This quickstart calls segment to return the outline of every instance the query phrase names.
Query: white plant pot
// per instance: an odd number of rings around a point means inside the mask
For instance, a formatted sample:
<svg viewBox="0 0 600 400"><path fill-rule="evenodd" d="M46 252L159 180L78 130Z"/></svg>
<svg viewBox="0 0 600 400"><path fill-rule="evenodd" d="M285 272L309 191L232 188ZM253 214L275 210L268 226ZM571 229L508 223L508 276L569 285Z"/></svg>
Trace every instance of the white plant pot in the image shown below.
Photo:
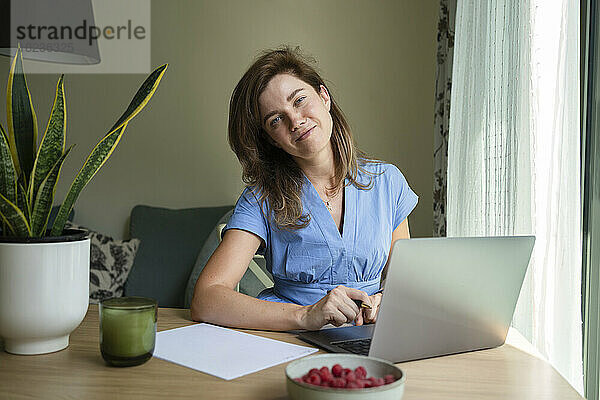
<svg viewBox="0 0 600 400"><path fill-rule="evenodd" d="M90 239L81 235L76 240L51 243L0 243L0 336L4 339L6 352L17 354L42 354L62 350L68 346L70 333L81 323L87 311L89 302L89 269Z"/></svg>

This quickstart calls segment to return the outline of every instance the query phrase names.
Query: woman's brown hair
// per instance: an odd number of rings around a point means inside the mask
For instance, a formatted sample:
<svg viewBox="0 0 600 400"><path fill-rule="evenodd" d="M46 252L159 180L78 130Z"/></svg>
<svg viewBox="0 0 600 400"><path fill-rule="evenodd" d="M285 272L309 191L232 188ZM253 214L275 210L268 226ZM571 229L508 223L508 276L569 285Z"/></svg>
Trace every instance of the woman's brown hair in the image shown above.
<svg viewBox="0 0 600 400"><path fill-rule="evenodd" d="M289 74L307 83L319 94L321 84L326 87L324 81L310 64L315 62L303 56L298 49L283 48L263 52L242 77L233 91L230 102L228 132L229 144L243 167L242 178L246 185L255 187L262 206L266 200L273 215L274 221L278 228L292 230L303 228L310 222L310 216L302 213L301 193L304 182L303 173L292 157L282 149L272 144L261 123L258 99L272 78L279 74ZM372 178L366 184L358 180L358 171L372 175L362 167L366 163L371 161L355 145L350 128L343 114L330 93L331 107L330 112L333 122L331 141L335 167L334 186L327 190L336 193L343 184L345 178L359 189L368 190L372 185Z"/></svg>

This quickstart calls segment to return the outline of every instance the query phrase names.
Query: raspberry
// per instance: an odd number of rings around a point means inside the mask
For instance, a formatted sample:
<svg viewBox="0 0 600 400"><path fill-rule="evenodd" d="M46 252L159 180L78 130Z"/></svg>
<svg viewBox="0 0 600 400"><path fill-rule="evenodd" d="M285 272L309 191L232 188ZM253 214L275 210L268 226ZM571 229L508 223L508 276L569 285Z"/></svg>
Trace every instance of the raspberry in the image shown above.
<svg viewBox="0 0 600 400"><path fill-rule="evenodd" d="M354 371L355 374L358 379L365 379L367 375L366 369L362 366L358 366Z"/></svg>
<svg viewBox="0 0 600 400"><path fill-rule="evenodd" d="M319 374L318 373L316 374L312 374L310 375L307 383L309 383L313 385L321 385L321 379Z"/></svg>
<svg viewBox="0 0 600 400"><path fill-rule="evenodd" d="M359 384L355 381L350 381L346 383L346 388L351 389L358 389L360 388Z"/></svg>
<svg viewBox="0 0 600 400"><path fill-rule="evenodd" d="M331 371L334 377L340 377L343 371L343 369L341 365L340 364L336 364L332 367Z"/></svg>
<svg viewBox="0 0 600 400"><path fill-rule="evenodd" d="M355 389L377 387L395 382L397 378L392 374L387 374L383 377L366 377L367 372L364 366L359 366L353 370L348 368L344 368L339 364L334 364L330 370L326 365L319 369L313 368L306 374L300 378L293 379L298 382L304 382L313 385L327 387Z"/></svg>
<svg viewBox="0 0 600 400"><path fill-rule="evenodd" d="M373 387L381 386L385 384L385 382L383 378L377 378L371 377L373 383Z"/></svg>
<svg viewBox="0 0 600 400"><path fill-rule="evenodd" d="M348 382L354 382L358 379L357 378L354 372L350 370L350 372L346 373L345 377Z"/></svg>
<svg viewBox="0 0 600 400"><path fill-rule="evenodd" d="M327 367L323 367L319 370L319 374L321 378L322 382L329 382L333 379L333 375L332 374Z"/></svg>
<svg viewBox="0 0 600 400"><path fill-rule="evenodd" d="M347 382L346 381L344 378L342 378L336 377L338 378L334 378L332 382L330 382L330 386L336 388L343 388L345 387Z"/></svg>

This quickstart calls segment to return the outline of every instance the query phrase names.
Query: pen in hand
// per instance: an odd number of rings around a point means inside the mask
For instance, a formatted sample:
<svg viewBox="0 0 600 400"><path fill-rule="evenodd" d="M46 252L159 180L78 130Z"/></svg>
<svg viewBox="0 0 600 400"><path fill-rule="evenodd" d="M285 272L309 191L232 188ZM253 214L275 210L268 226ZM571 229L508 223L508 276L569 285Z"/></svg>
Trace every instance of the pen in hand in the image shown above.
<svg viewBox="0 0 600 400"><path fill-rule="evenodd" d="M373 308L369 305L362 302L362 300L360 300L352 299L359 308L360 308L372 309ZM330 291L332 290L327 290L327 295ZM380 293L383 291L379 290L381 291L379 291L375 293Z"/></svg>
<svg viewBox="0 0 600 400"><path fill-rule="evenodd" d="M359 308L373 309L372 308L371 306L367 304L362 302L361 300L357 300L353 299L353 300Z"/></svg>

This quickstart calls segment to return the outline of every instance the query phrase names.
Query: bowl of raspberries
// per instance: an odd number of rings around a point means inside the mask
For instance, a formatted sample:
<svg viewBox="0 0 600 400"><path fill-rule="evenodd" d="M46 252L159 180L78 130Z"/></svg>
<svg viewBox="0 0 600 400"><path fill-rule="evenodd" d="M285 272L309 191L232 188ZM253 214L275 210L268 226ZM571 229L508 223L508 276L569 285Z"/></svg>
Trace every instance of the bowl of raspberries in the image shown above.
<svg viewBox="0 0 600 400"><path fill-rule="evenodd" d="M371 357L349 354L322 354L303 358L290 363L286 368L286 381L288 393L292 400L328 400L358 398L365 400L401 399L404 392L405 376L401 369L387 361Z"/></svg>

